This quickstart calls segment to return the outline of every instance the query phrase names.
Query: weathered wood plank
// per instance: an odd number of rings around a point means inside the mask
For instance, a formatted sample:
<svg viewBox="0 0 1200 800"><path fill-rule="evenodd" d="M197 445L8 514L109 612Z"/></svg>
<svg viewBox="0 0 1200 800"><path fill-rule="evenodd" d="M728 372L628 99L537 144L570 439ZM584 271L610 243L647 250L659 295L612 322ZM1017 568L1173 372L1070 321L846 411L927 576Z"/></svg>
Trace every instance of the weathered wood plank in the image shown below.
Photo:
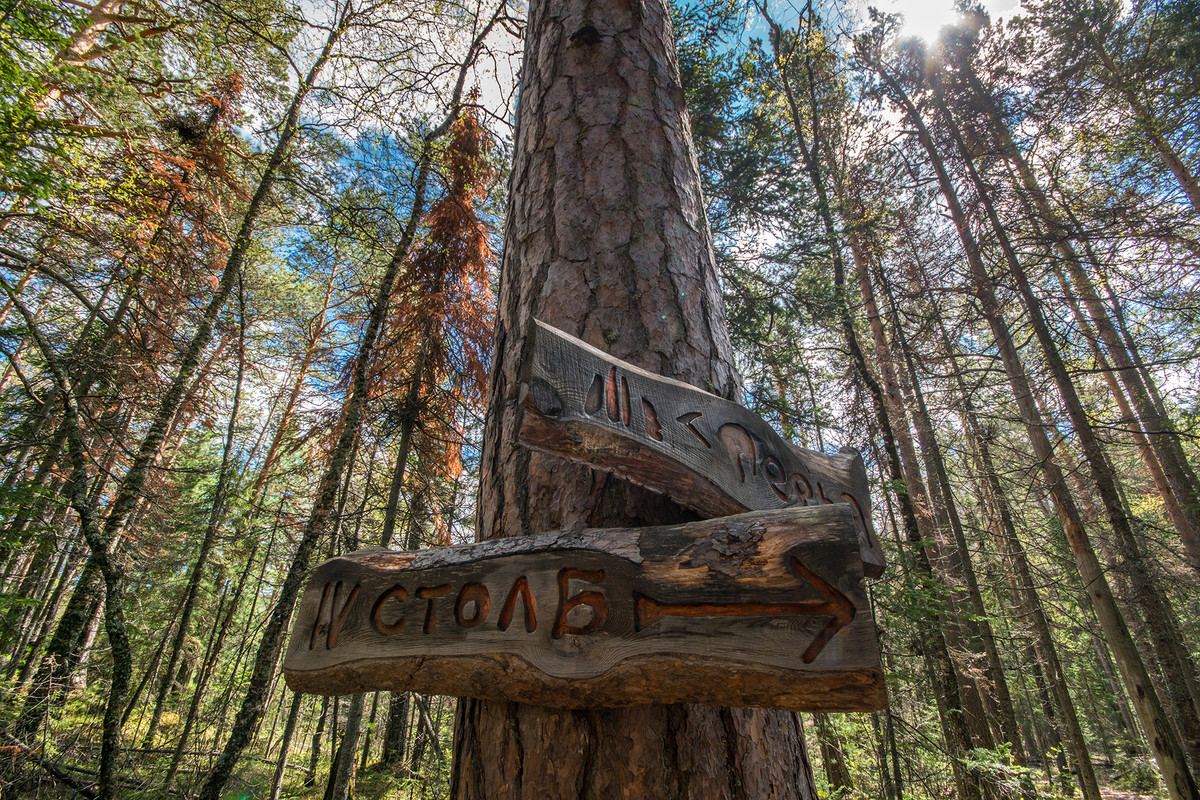
<svg viewBox="0 0 1200 800"><path fill-rule="evenodd" d="M596 529L500 539L473 545L404 553L370 549L327 561L315 569L301 602L284 666L288 684L296 691L335 694L373 690L411 690L567 707L608 706L687 701L711 704L828 711L875 710L887 703L873 619L865 594L851 507L839 504L751 513L683 525L630 529Z"/></svg>
<svg viewBox="0 0 1200 800"><path fill-rule="evenodd" d="M526 379L520 439L529 447L611 472L709 516L795 506L846 503L852 506L864 573L877 578L886 566L872 523L869 489L861 455L850 447L833 456L789 445L761 418L741 406L681 382L653 374L611 356L539 321Z"/></svg>

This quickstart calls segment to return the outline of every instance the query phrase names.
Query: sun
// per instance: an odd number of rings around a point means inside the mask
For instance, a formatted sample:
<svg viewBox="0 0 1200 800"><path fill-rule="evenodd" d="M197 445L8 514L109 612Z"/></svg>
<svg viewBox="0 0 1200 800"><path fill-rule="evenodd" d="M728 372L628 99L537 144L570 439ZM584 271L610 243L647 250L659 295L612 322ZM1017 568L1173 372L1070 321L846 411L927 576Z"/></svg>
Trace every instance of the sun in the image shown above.
<svg viewBox="0 0 1200 800"><path fill-rule="evenodd" d="M882 9L902 16L903 20L899 33L900 38L917 37L931 43L935 41L943 28L956 22L960 15L954 7L954 0L883 0ZM984 0L982 5L993 21L1003 17L1021 13L1020 0Z"/></svg>
<svg viewBox="0 0 1200 800"><path fill-rule="evenodd" d="M918 37L928 42L934 41L943 27L953 23L959 15L954 8L952 0L892 0L889 10L902 16L903 20L899 33L902 38Z"/></svg>

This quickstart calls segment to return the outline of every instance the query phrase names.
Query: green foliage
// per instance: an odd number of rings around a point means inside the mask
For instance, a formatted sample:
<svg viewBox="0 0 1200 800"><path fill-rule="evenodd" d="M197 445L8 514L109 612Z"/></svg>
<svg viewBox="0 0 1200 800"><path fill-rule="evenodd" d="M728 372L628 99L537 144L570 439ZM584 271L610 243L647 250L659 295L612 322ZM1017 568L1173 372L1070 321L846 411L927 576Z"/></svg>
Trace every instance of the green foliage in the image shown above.
<svg viewBox="0 0 1200 800"><path fill-rule="evenodd" d="M64 155L64 145L69 133L62 125L43 116L40 105L48 90L55 69L53 56L68 43L66 32L76 25L78 17L57 4L44 0L3 0L0 4L0 196L46 197L54 186L54 173L45 163Z"/></svg>

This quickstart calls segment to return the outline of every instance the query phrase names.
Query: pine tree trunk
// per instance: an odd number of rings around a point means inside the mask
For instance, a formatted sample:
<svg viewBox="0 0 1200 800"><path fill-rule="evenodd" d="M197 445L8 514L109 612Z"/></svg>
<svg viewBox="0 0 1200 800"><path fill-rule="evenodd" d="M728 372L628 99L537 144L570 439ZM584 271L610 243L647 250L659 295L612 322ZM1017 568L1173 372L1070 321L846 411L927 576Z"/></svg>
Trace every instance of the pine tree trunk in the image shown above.
<svg viewBox="0 0 1200 800"><path fill-rule="evenodd" d="M409 714L407 693L394 692L390 694L388 716L386 724L381 762L386 765L392 765L402 762L404 758Z"/></svg>
<svg viewBox="0 0 1200 800"><path fill-rule="evenodd" d="M361 730L365 701L365 693L357 693L351 697L344 731L332 762L324 800L345 800L349 797L355 771L358 738Z"/></svg>
<svg viewBox="0 0 1200 800"><path fill-rule="evenodd" d="M527 451L517 441L521 367L526 361L535 317L637 365L730 398L737 388L676 62L668 11L661 2L543 0L529 9L496 331L497 339L482 457L478 534L485 539L588 525L642 525L687 519L681 508L613 477ZM797 717L777 712L675 705L575 711L463 699L458 710L451 796L455 798L592 797L619 798L746 797L816 798Z"/></svg>
<svg viewBox="0 0 1200 800"><path fill-rule="evenodd" d="M363 738L364 739L361 751L361 757L358 768L361 773L367 769L373 742L372 737L376 725L380 696L381 692L373 692L371 708Z"/></svg>
<svg viewBox="0 0 1200 800"><path fill-rule="evenodd" d="M269 800L279 800L281 793L285 771L293 737L301 706L303 695L299 693L293 694L280 745L280 750L275 771L272 778L271 788L268 796Z"/></svg>
<svg viewBox="0 0 1200 800"><path fill-rule="evenodd" d="M168 695L175 680L175 675L183 649L207 560L216 541L216 536L223 518L231 474L230 464L237 424L245 366L244 338L245 323L244 312L241 316L241 342L233 397L216 485L207 522L196 559L192 567L180 608L175 634L172 640L166 668L154 704L143 747L152 748Z"/></svg>
<svg viewBox="0 0 1200 800"><path fill-rule="evenodd" d="M922 117L905 92L881 64L873 63L889 92L901 108L926 152L966 253L980 309L990 327L1031 443L1085 583L1091 601L1119 664L1128 690L1147 731L1154 731L1154 755L1173 800L1200 800L1200 794L1189 768L1187 756L1176 736L1109 586L1105 572L1098 559L1058 466L1024 368L1003 315L989 275L952 182Z"/></svg>
<svg viewBox="0 0 1200 800"><path fill-rule="evenodd" d="M367 371L385 317L395 281L414 241L417 224L424 210L426 189L432 166L433 146L450 128L457 116L467 74L488 34L497 21L494 15L472 43L458 73L458 79L448 104L448 114L441 124L425 136L417 161L417 175L409 218L395 250L380 279L370 313L356 357L341 430L316 490L313 508L278 593L258 646L248 687L224 748L200 793L201 800L218 800L242 752L249 743L263 712L284 640L284 632L307 574L311 556L320 538L327 533L349 451L357 439L368 395Z"/></svg>
<svg viewBox="0 0 1200 800"><path fill-rule="evenodd" d="M826 776L831 788L838 792L853 793L853 782L850 774L843 744L835 726L828 719L828 714L817 713L813 715L817 732L822 761Z"/></svg>
<svg viewBox="0 0 1200 800"><path fill-rule="evenodd" d="M1023 302L1046 364L1050 369L1104 508L1105 515L1112 529L1133 589L1134 599L1141 609L1164 674L1172 702L1169 707L1179 727L1183 747L1194 776L1200 771L1200 693L1191 656L1184 647L1170 602L1158 586L1134 528L1134 523L1121 496L1115 471L1097 436L1049 328L1041 303L1034 293L1027 274L992 203L990 192L976 171L972 154L963 141L955 122L942 107L944 121L955 142L1005 257L1011 275Z"/></svg>
<svg viewBox="0 0 1200 800"><path fill-rule="evenodd" d="M210 636L182 731L176 744L172 759L162 786L162 794L167 794L182 760L185 748L198 717L201 703L209 681L214 672L225 640L231 628L253 564L258 545L255 543L243 569L227 609L224 608L225 594L219 603L215 617L217 621Z"/></svg>
<svg viewBox="0 0 1200 800"><path fill-rule="evenodd" d="M1054 701L1066 731L1068 748L1076 765L1078 782L1085 800L1100 800L1101 796L1093 763L1066 680L1026 553L1017 533L1014 516L991 455L989 440L976 418L973 402L964 382L963 374L935 303L934 313L937 317L940 340L956 379L961 400L959 409L968 446L977 461L977 473L984 482L979 501L991 513L989 527L1008 570L1015 603L1026 623L1032 623L1036 640L1034 645L1035 665L1041 674L1040 664L1045 664ZM1055 718L1054 708L1047 703L1045 713L1052 726Z"/></svg>
<svg viewBox="0 0 1200 800"><path fill-rule="evenodd" d="M321 699L321 708L317 724L311 739L309 772L303 784L306 788L316 786L317 772L325 727L330 708L330 698L326 696Z"/></svg>
<svg viewBox="0 0 1200 800"><path fill-rule="evenodd" d="M1058 250L1072 282L1094 323L1122 382L1128 391L1169 486L1162 494L1193 568L1200 571L1200 483L1182 447L1177 430L1157 399L1157 393L1148 372L1138 369L1138 360L1114 325L1072 240L1078 238L1088 247L1086 240L1079 236L1079 226L1071 219L1064 221L1040 184L1032 167L1014 141L992 98L972 71L967 71L967 77L978 98L984 106L994 134L1002 151L1016 170L1025 193L1024 200L1034 206L1029 219L1043 221L1052 227L1046 239Z"/></svg>

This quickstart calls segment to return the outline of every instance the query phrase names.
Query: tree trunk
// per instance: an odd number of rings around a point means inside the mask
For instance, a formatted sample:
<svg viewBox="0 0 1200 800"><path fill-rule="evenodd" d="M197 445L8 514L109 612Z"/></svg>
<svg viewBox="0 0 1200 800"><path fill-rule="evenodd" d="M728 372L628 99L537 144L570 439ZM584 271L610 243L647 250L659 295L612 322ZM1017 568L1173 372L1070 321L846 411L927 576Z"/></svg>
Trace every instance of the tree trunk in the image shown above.
<svg viewBox="0 0 1200 800"><path fill-rule="evenodd" d="M1050 202L1033 169L1015 142L994 101L973 71L967 70L966 77L985 110L1000 149L1016 170L1025 193L1023 199L1037 210L1029 218L1043 220L1052 227L1047 238L1059 252L1076 291L1083 302L1133 403L1170 488L1160 490L1193 568L1200 571L1200 484L1183 449L1173 422L1157 400L1156 388L1145 370L1138 369L1138 359L1114 325L1071 239L1079 238L1087 248L1087 241L1080 236L1079 226L1069 219L1065 221Z"/></svg>
<svg viewBox="0 0 1200 800"><path fill-rule="evenodd" d="M162 794L166 795L182 760L185 748L194 725L198 718L200 706L209 680L214 672L224 642L231 628L253 564L258 545L255 543L243 569L227 609L223 608L224 596L218 606L214 629L207 646L185 721L183 729L176 744L172 759L162 786Z"/></svg>
<svg viewBox="0 0 1200 800"><path fill-rule="evenodd" d="M356 693L351 698L344 731L331 764L330 774L323 800L345 800L349 797L355 770L357 751L357 744L360 732L365 702L365 693Z"/></svg>
<svg viewBox="0 0 1200 800"><path fill-rule="evenodd" d="M967 256L979 307L990 327L1031 443L1098 617L1120 666L1128 691L1147 730L1154 732L1154 755L1173 800L1200 800L1200 792L1189 769L1187 757L1160 702L1140 654L1114 598L1104 570L1080 521L1080 516L1057 462L1027 376L994 291L993 284L952 182L922 117L905 92L881 64L873 60L873 64L894 99L901 108L926 152Z"/></svg>
<svg viewBox="0 0 1200 800"><path fill-rule="evenodd" d="M231 474L230 464L237 424L245 366L245 349L244 345L245 321L243 308L240 316L239 356L232 405L229 416L217 481L205 530L196 559L192 567L180 608L176 631L172 641L167 664L154 704L150 722L144 738L143 747L152 748L168 695L175 680L175 675L183 649L208 557L212 551L224 512ZM241 293L241 281L239 275L239 300Z"/></svg>
<svg viewBox="0 0 1200 800"><path fill-rule="evenodd" d="M407 693L390 692L388 716L385 731L383 749L381 760L383 764L390 765L402 762L404 758L409 714Z"/></svg>
<svg viewBox="0 0 1200 800"><path fill-rule="evenodd" d="M961 399L960 410L968 446L978 462L977 471L984 483L979 502L990 512L990 528L1000 553L1007 567L1016 605L1027 624L1032 624L1036 640L1034 647L1036 663L1045 664L1056 707L1066 730L1067 742L1077 769L1077 777L1085 800L1100 800L1101 795L1090 754L1066 680L1026 553L1017 533L1013 513L992 458L987 433L981 429L974 412L974 405L966 386L953 348L939 316L938 327L941 343L956 377ZM1044 710L1052 726L1055 718L1054 709L1049 706ZM940 312L935 306L935 317Z"/></svg>
<svg viewBox="0 0 1200 800"><path fill-rule="evenodd" d="M1191 656L1184 647L1170 602L1158 586L1120 491L1115 471L1095 433L1051 332L1041 302L1034 293L1025 268L1015 251L991 201L991 193L976 171L973 156L963 140L955 122L942 105L944 121L955 142L1005 257L1009 271L1022 299L1046 363L1053 376L1111 528L1123 560L1122 568L1128 571L1135 601L1141 609L1164 674L1172 703L1170 707L1183 739L1182 744L1194 776L1200 769L1200 693Z"/></svg>
<svg viewBox="0 0 1200 800"><path fill-rule="evenodd" d="M316 786L317 771L325 727L330 708L330 698L326 696L321 699L321 709L317 724L311 739L309 772L303 784L306 787Z"/></svg>
<svg viewBox="0 0 1200 800"><path fill-rule="evenodd" d="M913 399L913 420L926 470L933 485L935 510L941 511L953 536L953 541L948 560L954 586L964 588L965 598L959 602L960 609L967 609L965 625L987 657L983 675L994 691L994 699L981 690L986 699L992 699L989 709L989 717L999 717L1001 734L1011 747L1015 762L1023 766L1026 760L1015 717L1015 708L994 634L984 602L956 502L952 492L941 446L935 435L931 418L909 344L903 330L890 284L880 269L878 275L884 295L887 300L899 350L902 355L907 375L907 388ZM901 377L901 388L906 389L906 381Z"/></svg>
<svg viewBox="0 0 1200 800"><path fill-rule="evenodd" d="M241 753L249 743L268 699L268 688L275 671L284 639L284 632L307 574L312 553L319 540L328 530L347 456L357 436L368 396L367 373L396 279L414 241L417 224L424 210L426 189L432 165L433 146L450 128L457 116L466 76L498 17L494 15L471 44L458 72L457 81L448 104L447 116L440 125L425 135L417 160L418 166L410 214L400 240L381 277L354 364L350 390L341 430L318 485L312 510L284 579L278 591L274 607L264 629L255 658L248 688L225 746L200 793L201 800L218 800Z"/></svg>
<svg viewBox="0 0 1200 800"><path fill-rule="evenodd" d="M303 697L299 692L293 695L280 744L280 750L275 771L272 778L271 788L268 796L269 800L279 800L291 745Z"/></svg>
<svg viewBox="0 0 1200 800"><path fill-rule="evenodd" d="M830 722L827 714L817 713L813 715L817 732L822 761L827 780L833 790L842 794L853 791L853 784L841 739L835 725Z"/></svg>
<svg viewBox="0 0 1200 800"><path fill-rule="evenodd" d="M521 367L526 361L535 317L637 365L732 398L737 387L673 45L669 13L662 2L542 0L529 9L496 331L497 338L481 468L478 535L485 539L588 525L646 525L689 517L670 502L610 476L525 450L518 442ZM574 711L464 699L459 703L451 794L454 798L626 797L815 797L798 718L781 712L674 705Z"/></svg>

